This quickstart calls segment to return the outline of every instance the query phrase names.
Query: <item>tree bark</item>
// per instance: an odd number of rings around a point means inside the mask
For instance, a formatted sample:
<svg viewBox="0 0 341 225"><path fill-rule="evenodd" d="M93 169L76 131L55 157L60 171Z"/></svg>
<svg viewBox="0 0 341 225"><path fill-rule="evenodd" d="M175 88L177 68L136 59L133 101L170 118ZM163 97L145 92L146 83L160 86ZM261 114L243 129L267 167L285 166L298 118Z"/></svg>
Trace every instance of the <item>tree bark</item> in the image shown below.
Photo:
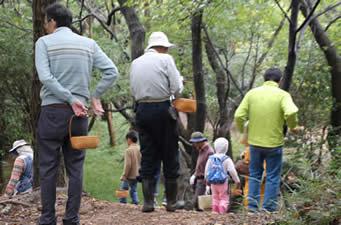
<svg viewBox="0 0 341 225"><path fill-rule="evenodd" d="M140 22L136 12L134 8L126 6L127 0L119 0L120 8L120 10L124 17L128 26L129 31L131 39L131 56L132 60L140 56L144 53L144 52L145 30L143 26Z"/></svg>
<svg viewBox="0 0 341 225"><path fill-rule="evenodd" d="M197 103L197 110L195 118L195 127L196 131L200 131L203 132L205 128L206 116L206 98L205 93L204 76L202 58L202 42L201 38L202 22L203 10L201 9L193 15L192 20L191 28L192 34L192 56L193 76L195 91Z"/></svg>
<svg viewBox="0 0 341 225"><path fill-rule="evenodd" d="M112 118L112 103L106 103L102 105L105 111L105 115L104 115L106 118L108 129L108 131L110 143L111 146L115 146L115 131L113 127Z"/></svg>
<svg viewBox="0 0 341 225"><path fill-rule="evenodd" d="M217 126L214 130L213 139L215 139L219 137L223 137L228 139L230 144L228 154L232 158L233 158L230 132L229 128L231 123L228 118L227 98L229 93L229 89L228 76L223 68L219 64L218 60L216 58L214 47L209 41L205 42L206 53L210 64L212 68L216 75L217 98L219 107L219 120Z"/></svg>
<svg viewBox="0 0 341 225"><path fill-rule="evenodd" d="M287 64L285 68L284 75L280 87L284 90L288 91L290 87L291 84L294 71L296 62L296 41L297 21L299 11L299 7L300 3L299 0L292 0L291 7L291 13L289 29L289 36L288 55Z"/></svg>
<svg viewBox="0 0 341 225"><path fill-rule="evenodd" d="M36 132L37 122L39 117L40 111L40 94L41 84L39 80L37 72L34 66L31 87L31 106L30 119L31 117L30 124L31 132L33 136L32 141L34 152L34 185L35 187L39 186L39 150L37 146L36 139ZM57 1L55 0L32 0L32 9L33 31L33 38L34 44L38 39L38 38L44 35L45 33L43 25L44 25L44 16L45 18L44 10L48 5ZM34 53L33 56L33 63L35 66L34 57Z"/></svg>
<svg viewBox="0 0 341 225"><path fill-rule="evenodd" d="M316 17L310 21L309 25L317 43L324 54L328 64L330 68L331 78L331 85L333 101L333 105L331 113L331 124L334 130L329 134L334 135L341 135L341 88L340 90L341 84L341 58L337 51L335 44L329 39L328 35L324 30ZM300 9L306 18L309 13L309 5L302 4ZM311 4L310 1L306 1Z"/></svg>

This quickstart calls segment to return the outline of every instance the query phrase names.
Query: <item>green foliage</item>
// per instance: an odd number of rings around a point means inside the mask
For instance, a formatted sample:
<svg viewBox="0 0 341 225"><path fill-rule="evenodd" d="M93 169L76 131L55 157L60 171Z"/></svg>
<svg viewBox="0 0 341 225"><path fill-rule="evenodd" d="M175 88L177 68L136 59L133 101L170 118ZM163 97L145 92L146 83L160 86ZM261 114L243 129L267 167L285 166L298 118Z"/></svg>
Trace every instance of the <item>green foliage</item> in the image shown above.
<svg viewBox="0 0 341 225"><path fill-rule="evenodd" d="M254 71L256 71L256 80L254 86L261 85L263 72L270 67L276 66L283 70L287 60L288 48L288 20L284 25L263 63L256 68L255 63L263 53L268 52L268 43L284 16L273 0L248 0L194 1L190 0L136 1L129 0L127 4L135 6L138 15L146 30L146 40L152 31L164 31L177 47L170 51L176 62L177 66L187 82L185 88L184 97L195 95L192 74L191 18L200 9L204 10L203 23L223 62L238 84L248 84ZM283 220L278 224L329 224L340 217L340 175L340 147L331 149L332 160L325 163L328 174L315 164L319 149L328 149L326 141L319 131L329 124L329 116L332 104L329 66L308 27L299 45L297 61L291 91L293 98L300 110L299 114L300 124L305 126L310 133L316 129L318 134L313 134L292 139L289 136L288 146L298 151L291 160L299 176L299 189L285 195L285 199L288 209L283 212ZM28 2L6 1L0 8L0 101L1 106L0 111L0 153L9 148L13 140L20 138L30 139L31 135L28 130L31 79L33 67L33 51L31 7ZM101 147L97 150L88 150L85 166L85 191L98 198L114 201L113 193L119 186L119 179L123 166L123 152L126 147L124 137L129 125L122 118L115 115L116 140L118 144L113 148L109 147L106 126L103 122L97 121L93 133L101 134ZM120 78L110 92L103 99L107 101L114 99L128 104L132 102L129 88L130 38L127 26L122 15L118 11L114 27L117 40L111 40L109 35L96 20L92 24L92 37L115 63L120 71ZM213 124L218 120L218 105L216 95L216 75L210 67L203 44L203 62L209 118ZM328 28L328 35L340 51L340 20ZM336 8L318 18L322 26L326 27L335 16ZM241 97L236 88L231 84L229 103L239 101ZM110 9L109 1L96 0L97 8L105 13ZM323 11L328 5L335 4L338 0L327 0L320 3L317 12ZM69 1L70 7L78 20L79 6L76 1ZM234 156L245 148L238 143L238 139L233 139ZM96 70L92 90L100 77L100 73ZM289 1L279 1L284 9L288 9ZM210 136L212 132L209 128L205 133ZM301 15L299 19L300 24L304 19ZM317 137L318 142L310 142ZM206 41L204 32L201 37ZM88 13L84 9L83 16ZM75 23L75 28L80 25ZM90 35L88 30L85 34Z"/></svg>
<svg viewBox="0 0 341 225"><path fill-rule="evenodd" d="M13 6L17 11L8 10L2 7L0 9L0 77L0 103L2 107L0 109L0 153L7 150L15 139L24 138L29 141L30 137L28 120L29 116L28 110L30 106L29 100L30 96L29 92L30 88L32 69L32 54L33 46L31 24L29 20L30 16L30 11L25 4Z"/></svg>
<svg viewBox="0 0 341 225"><path fill-rule="evenodd" d="M340 200L341 186L341 180L334 177L322 176L318 179L311 180L302 178L299 180L300 184L300 190L292 193L285 194L284 198L286 202L286 206L283 213L283 217L278 224L297 224L322 225L337 224L341 217L341 204Z"/></svg>

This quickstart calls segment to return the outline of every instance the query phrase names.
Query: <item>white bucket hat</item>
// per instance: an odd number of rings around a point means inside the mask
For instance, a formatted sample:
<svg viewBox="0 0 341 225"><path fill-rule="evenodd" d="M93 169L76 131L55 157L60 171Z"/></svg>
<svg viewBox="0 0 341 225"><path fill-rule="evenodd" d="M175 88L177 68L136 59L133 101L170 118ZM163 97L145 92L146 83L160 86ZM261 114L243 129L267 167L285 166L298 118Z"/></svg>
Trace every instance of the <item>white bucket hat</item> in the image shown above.
<svg viewBox="0 0 341 225"><path fill-rule="evenodd" d="M148 42L148 46L146 47L146 51L147 50L154 46L161 46L169 48L174 47L175 45L169 42L168 37L162 32L153 32L150 36Z"/></svg>
<svg viewBox="0 0 341 225"><path fill-rule="evenodd" d="M12 147L9 151L9 152L13 152L14 151L20 147L27 145L31 145L29 144L24 140L22 139L23 140L18 140L13 143Z"/></svg>

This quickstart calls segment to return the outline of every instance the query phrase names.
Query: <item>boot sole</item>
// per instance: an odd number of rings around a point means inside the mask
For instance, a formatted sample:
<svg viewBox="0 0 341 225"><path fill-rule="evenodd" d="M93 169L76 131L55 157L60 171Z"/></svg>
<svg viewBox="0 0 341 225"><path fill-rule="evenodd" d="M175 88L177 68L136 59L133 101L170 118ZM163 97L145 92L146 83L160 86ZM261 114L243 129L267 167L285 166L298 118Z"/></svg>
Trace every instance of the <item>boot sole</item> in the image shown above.
<svg viewBox="0 0 341 225"><path fill-rule="evenodd" d="M142 212L146 213L155 211L155 208L142 208Z"/></svg>

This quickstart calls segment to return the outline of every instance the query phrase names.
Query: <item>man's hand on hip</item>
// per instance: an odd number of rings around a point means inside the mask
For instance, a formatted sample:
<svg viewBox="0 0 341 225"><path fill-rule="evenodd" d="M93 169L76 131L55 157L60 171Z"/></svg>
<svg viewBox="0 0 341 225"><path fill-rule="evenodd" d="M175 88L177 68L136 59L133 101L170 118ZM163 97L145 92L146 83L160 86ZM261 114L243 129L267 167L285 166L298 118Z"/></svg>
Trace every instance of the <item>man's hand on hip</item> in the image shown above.
<svg viewBox="0 0 341 225"><path fill-rule="evenodd" d="M96 116L102 116L104 112L104 110L101 103L100 99L94 98L92 98L92 106L93 112L94 112Z"/></svg>
<svg viewBox="0 0 341 225"><path fill-rule="evenodd" d="M87 109L83 103L81 101L77 100L71 104L71 106L76 116L83 117L81 116L86 116L87 114Z"/></svg>

